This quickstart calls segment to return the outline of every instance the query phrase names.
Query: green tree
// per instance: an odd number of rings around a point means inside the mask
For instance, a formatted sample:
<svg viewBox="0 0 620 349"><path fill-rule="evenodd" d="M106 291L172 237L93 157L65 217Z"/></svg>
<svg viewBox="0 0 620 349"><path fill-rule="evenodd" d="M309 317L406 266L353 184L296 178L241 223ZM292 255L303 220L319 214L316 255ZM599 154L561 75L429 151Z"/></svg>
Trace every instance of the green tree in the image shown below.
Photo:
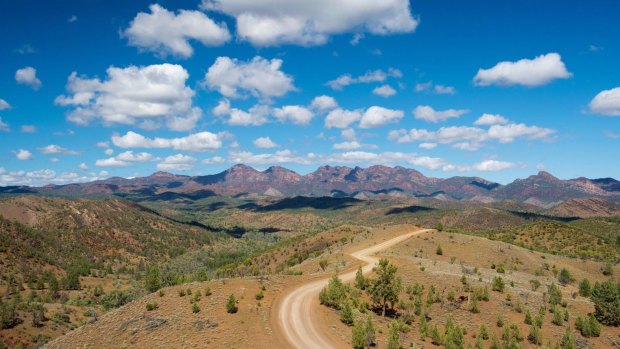
<svg viewBox="0 0 620 349"><path fill-rule="evenodd" d="M620 326L620 282L615 282L611 280L608 280L603 282L596 282L592 290L591 299L595 306L595 311L594 315L598 321L607 326Z"/></svg>
<svg viewBox="0 0 620 349"><path fill-rule="evenodd" d="M588 297L592 294L591 293L592 290L590 281L588 279L584 279L580 282L579 287L579 295L583 297Z"/></svg>
<svg viewBox="0 0 620 349"><path fill-rule="evenodd" d="M230 294L227 300L226 305L227 312L232 314L237 313L238 309L237 303L238 303L234 295L235 294Z"/></svg>
<svg viewBox="0 0 620 349"><path fill-rule="evenodd" d="M60 287L58 280L53 272L50 276L48 284L49 284L49 289L50 295L52 299L56 299L59 297L59 293Z"/></svg>
<svg viewBox="0 0 620 349"><path fill-rule="evenodd" d="M373 301L374 302L380 304L382 308L382 316L385 316L387 306L389 301L392 308L395 303L398 302L398 295L402 288L402 283L401 278L396 276L397 267L389 263L387 259L380 259L378 267L373 268L373 271L377 274L377 278L371 281L369 292Z"/></svg>
<svg viewBox="0 0 620 349"><path fill-rule="evenodd" d="M79 272L76 270L70 269L67 273L67 275L63 278L62 282L64 290L79 290L81 287L79 276L80 276Z"/></svg>
<svg viewBox="0 0 620 349"><path fill-rule="evenodd" d="M356 273L355 280L355 287L361 290L364 290L366 287L366 279L363 274L363 272L361 266L360 266L357 271Z"/></svg>
<svg viewBox="0 0 620 349"><path fill-rule="evenodd" d="M531 279L529 282L533 291L536 291L541 285L540 281L536 279Z"/></svg>
<svg viewBox="0 0 620 349"><path fill-rule="evenodd" d="M575 325L576 327L584 337L600 337L601 328L600 324L597 320L593 315L588 316L584 316L580 315L576 320Z"/></svg>
<svg viewBox="0 0 620 349"><path fill-rule="evenodd" d="M160 289L161 285L160 284L160 277L159 268L156 266L151 266L147 268L147 272L144 280L145 288L148 292L154 292Z"/></svg>
<svg viewBox="0 0 620 349"><path fill-rule="evenodd" d="M354 322L352 309L348 301L347 300L340 308L340 320L345 324L351 326Z"/></svg>
<svg viewBox="0 0 620 349"><path fill-rule="evenodd" d="M319 299L321 304L337 309L344 303L347 298L349 286L343 284L336 274L328 281L328 285L324 288L323 288L319 294Z"/></svg>
<svg viewBox="0 0 620 349"><path fill-rule="evenodd" d="M437 345L443 345L443 338L436 324L433 324L431 327L430 332L430 336L432 344Z"/></svg>
<svg viewBox="0 0 620 349"><path fill-rule="evenodd" d="M478 337L482 339L483 340L487 340L489 339L489 335L487 327L483 324L480 327L480 329Z"/></svg>
<svg viewBox="0 0 620 349"><path fill-rule="evenodd" d="M495 276L492 283L492 290L495 291L499 292L503 292L505 287L505 283L502 277L500 276Z"/></svg>
<svg viewBox="0 0 620 349"><path fill-rule="evenodd" d="M566 327L566 329L563 335L560 340L560 348L563 349L575 349L577 348L574 334L569 327Z"/></svg>
<svg viewBox="0 0 620 349"><path fill-rule="evenodd" d="M562 326L564 322L564 314L559 306L555 306L553 309L553 314L552 323L558 326Z"/></svg>
<svg viewBox="0 0 620 349"><path fill-rule="evenodd" d="M421 314L420 317L419 326L418 324L419 330L420 339L424 341L428 335L428 326L426 316L423 314Z"/></svg>
<svg viewBox="0 0 620 349"><path fill-rule="evenodd" d="M368 315L367 318L364 328L365 330L365 345L368 347L374 346L376 343L376 334L374 326L373 327L372 319L371 315Z"/></svg>
<svg viewBox="0 0 620 349"><path fill-rule="evenodd" d="M602 272L604 275L609 276L613 275L613 265L609 262L607 262L604 267L603 266ZM620 236L619 237L620 239Z"/></svg>
<svg viewBox="0 0 620 349"><path fill-rule="evenodd" d="M550 304L555 306L556 305L561 304L562 300L562 293L559 287L554 283L552 283L549 287L548 291L549 301Z"/></svg>
<svg viewBox="0 0 620 349"><path fill-rule="evenodd" d="M528 325L532 325L533 321L532 322L532 317L531 313L529 309L527 309L526 312L525 316L524 323Z"/></svg>
<svg viewBox="0 0 620 349"><path fill-rule="evenodd" d="M564 268L562 268L558 276L558 280L562 285L566 285L570 283L574 280L568 269Z"/></svg>
<svg viewBox="0 0 620 349"><path fill-rule="evenodd" d="M446 324L446 327L444 341L444 348L449 349L464 349L464 329L460 326L449 322L451 325Z"/></svg>
<svg viewBox="0 0 620 349"><path fill-rule="evenodd" d="M542 334L540 329L538 326L532 325L530 328L530 332L528 336L528 341L533 344L537 345L541 345L542 343Z"/></svg>
<svg viewBox="0 0 620 349"><path fill-rule="evenodd" d="M363 323L358 321L356 321L353 326L352 331L352 347L355 349L363 349L367 347L366 345L365 338L366 338L365 334L365 327Z"/></svg>
<svg viewBox="0 0 620 349"><path fill-rule="evenodd" d="M472 301L471 309L470 309L472 313L480 313L480 308L479 310L478 302L477 298L474 297Z"/></svg>

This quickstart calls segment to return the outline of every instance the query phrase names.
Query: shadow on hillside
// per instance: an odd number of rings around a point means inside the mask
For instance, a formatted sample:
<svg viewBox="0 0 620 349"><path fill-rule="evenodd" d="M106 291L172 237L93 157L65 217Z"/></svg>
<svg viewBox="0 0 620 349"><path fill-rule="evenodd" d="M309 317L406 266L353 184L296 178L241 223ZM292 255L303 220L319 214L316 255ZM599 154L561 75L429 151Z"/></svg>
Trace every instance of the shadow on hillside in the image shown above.
<svg viewBox="0 0 620 349"><path fill-rule="evenodd" d="M581 219L582 218L576 217L566 217L552 216L541 214L531 212L515 211L508 210L507 212L522 218L529 220L551 220L563 222L569 222Z"/></svg>
<svg viewBox="0 0 620 349"><path fill-rule="evenodd" d="M308 197L298 196L291 198L286 198L267 205L259 205L255 203L249 203L238 206L238 209L262 212L267 212L288 209L298 209L309 208L327 210L337 210L347 208L362 201L360 200L352 198L315 197Z"/></svg>
<svg viewBox="0 0 620 349"><path fill-rule="evenodd" d="M421 212L434 211L435 209L433 208L414 205L410 206L404 207L399 207L393 208L387 211L385 215L391 215L405 213L416 213Z"/></svg>

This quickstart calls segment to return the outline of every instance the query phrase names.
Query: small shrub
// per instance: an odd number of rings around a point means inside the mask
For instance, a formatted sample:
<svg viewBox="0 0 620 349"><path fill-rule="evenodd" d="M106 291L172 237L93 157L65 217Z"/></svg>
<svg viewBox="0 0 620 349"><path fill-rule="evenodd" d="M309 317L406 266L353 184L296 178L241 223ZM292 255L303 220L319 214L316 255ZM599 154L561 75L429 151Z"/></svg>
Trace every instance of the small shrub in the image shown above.
<svg viewBox="0 0 620 349"><path fill-rule="evenodd" d="M200 308L197 303L193 303L192 308L192 313L196 313L200 312Z"/></svg>
<svg viewBox="0 0 620 349"><path fill-rule="evenodd" d="M349 303L347 301L345 304L340 307L341 308L340 313L340 320L345 324L351 326L354 322L352 309Z"/></svg>
<svg viewBox="0 0 620 349"><path fill-rule="evenodd" d="M147 303L146 305L146 309L147 311L151 311L155 310L159 308L159 304L156 302L152 303Z"/></svg>
<svg viewBox="0 0 620 349"><path fill-rule="evenodd" d="M529 342L535 345L541 345L542 343L542 334L540 329L538 326L532 325L530 328L530 332L527 338Z"/></svg>
<svg viewBox="0 0 620 349"><path fill-rule="evenodd" d="M498 276L495 276L492 283L492 290L495 291L499 292L503 292L505 287L505 283L502 277Z"/></svg>
<svg viewBox="0 0 620 349"><path fill-rule="evenodd" d="M601 325L593 315L585 316L580 315L577 319L575 324L577 329L585 337L599 337L601 330Z"/></svg>
<svg viewBox="0 0 620 349"><path fill-rule="evenodd" d="M438 245L436 249L436 254L439 255L443 255L443 250L441 246L442 245Z"/></svg>
<svg viewBox="0 0 620 349"><path fill-rule="evenodd" d="M257 293L256 292L255 299L259 301L263 299L264 298L264 294L262 290Z"/></svg>
<svg viewBox="0 0 620 349"><path fill-rule="evenodd" d="M230 295L227 300L226 305L226 309L228 313L232 314L237 313L238 309L237 303L238 303L234 295L235 294L230 294Z"/></svg>
<svg viewBox="0 0 620 349"><path fill-rule="evenodd" d="M558 276L558 280L562 285L566 285L570 283L574 280L568 269L564 268L562 268Z"/></svg>
<svg viewBox="0 0 620 349"><path fill-rule="evenodd" d="M579 295L583 297L590 297L591 293L592 290L590 281L588 279L584 279L580 282L579 287Z"/></svg>

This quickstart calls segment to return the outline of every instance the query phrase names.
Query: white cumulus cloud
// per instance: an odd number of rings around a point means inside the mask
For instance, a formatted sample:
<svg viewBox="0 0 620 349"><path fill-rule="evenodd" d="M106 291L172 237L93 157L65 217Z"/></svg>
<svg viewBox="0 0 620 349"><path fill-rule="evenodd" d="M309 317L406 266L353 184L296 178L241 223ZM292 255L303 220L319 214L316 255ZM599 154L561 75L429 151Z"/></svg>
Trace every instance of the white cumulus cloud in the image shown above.
<svg viewBox="0 0 620 349"><path fill-rule="evenodd" d="M31 160L34 158L31 152L27 150L23 149L18 149L20 150L14 151L14 152L16 159L21 160Z"/></svg>
<svg viewBox="0 0 620 349"><path fill-rule="evenodd" d="M329 112L325 119L325 127L330 128L347 128L353 123L361 119L362 115L362 111L358 110L346 110L338 108Z"/></svg>
<svg viewBox="0 0 620 349"><path fill-rule="evenodd" d="M68 121L81 125L85 125L99 118L105 125L120 124L130 125L140 122L142 127L149 128L157 127L162 121L170 129L178 131L186 131L192 129L200 118L202 113L200 109L192 106L192 99L195 93L192 89L185 84L189 76L186 70L180 65L168 64L160 64L142 67L132 66L125 68L111 67L107 69L107 79L102 81L96 77L91 79L79 76L74 72L69 76L67 86L68 96L64 95L58 96L54 102L59 105L73 107L67 116Z"/></svg>
<svg viewBox="0 0 620 349"><path fill-rule="evenodd" d="M222 145L222 139L227 136L223 134L215 134L207 131L191 134L185 137L173 138L147 138L140 134L130 131L123 136L117 135L112 136L112 143L116 146L122 148L171 148L177 150L184 151L201 152L219 149Z"/></svg>
<svg viewBox="0 0 620 349"><path fill-rule="evenodd" d="M389 85L386 84L375 88L372 92L373 94L381 96L386 98L395 95L397 92L394 88Z"/></svg>
<svg viewBox="0 0 620 349"><path fill-rule="evenodd" d="M170 54L186 58L192 56L193 49L188 40L196 40L206 46L220 46L230 40L231 36L225 24L215 22L200 11L181 10L176 14L171 12L159 5L154 4L149 7L150 13L139 12L122 35L129 39L129 45L155 52L163 56Z"/></svg>
<svg viewBox="0 0 620 349"><path fill-rule="evenodd" d="M502 116L497 114L491 114L485 113L474 122L474 125L483 126L488 126L505 124L509 122L509 120Z"/></svg>
<svg viewBox="0 0 620 349"><path fill-rule="evenodd" d="M193 157L181 154L175 154L177 155L172 155L165 158L164 160L157 164L157 170L162 171L187 171L193 169L194 164L197 160Z"/></svg>
<svg viewBox="0 0 620 349"><path fill-rule="evenodd" d="M15 79L17 83L29 86L33 89L37 90L41 87L42 83L40 79L38 79L36 75L37 71L34 67L25 67L24 68L18 69L15 73Z"/></svg>
<svg viewBox="0 0 620 349"><path fill-rule="evenodd" d="M270 137L259 137L253 141L254 146L258 148L264 149L268 149L277 147L278 145L274 142L272 141Z"/></svg>
<svg viewBox="0 0 620 349"><path fill-rule="evenodd" d="M74 155L78 155L81 153L80 152L68 149L54 144L51 144L41 148L38 148L38 151L43 154L57 154Z"/></svg>
<svg viewBox="0 0 620 349"><path fill-rule="evenodd" d="M434 123L442 122L451 118L458 118L470 111L463 109L449 109L441 111L433 109L431 106L424 105L420 105L415 108L412 112L415 118L418 119Z"/></svg>
<svg viewBox="0 0 620 349"><path fill-rule="evenodd" d="M522 59L515 62L505 61L497 63L494 67L487 69L479 69L474 79L474 83L479 86L486 86L493 85L504 86L519 85L531 87L539 86L547 84L554 80L570 78L572 75L567 69L559 54L557 53L550 53L545 55L541 55L533 59Z"/></svg>
<svg viewBox="0 0 620 349"><path fill-rule="evenodd" d="M321 0L309 1L270 0L257 1L237 0L203 0L200 8L224 13L235 18L237 35L241 39L247 41L256 46L273 46L285 44L291 44L307 46L325 44L332 35L352 32L357 33L369 33L377 35L387 35L397 33L406 33L414 31L418 24L418 20L411 14L409 0L390 0L376 1L372 0L342 1Z"/></svg>
<svg viewBox="0 0 620 349"><path fill-rule="evenodd" d="M377 106L372 106L365 111L360 121L359 127L364 128L371 128L380 127L390 123L394 123L400 120L404 115L403 111L399 110L394 110L381 107Z"/></svg>
<svg viewBox="0 0 620 349"><path fill-rule="evenodd" d="M335 90L341 90L345 87L353 84L370 83L382 82L386 81L388 77L398 78L402 77L402 73L400 70L393 68L389 68L387 72L380 69L372 71L369 71L362 75L355 77L349 74L344 74L333 80L327 82L326 85L330 87Z"/></svg>
<svg viewBox="0 0 620 349"><path fill-rule="evenodd" d="M126 167L131 166L136 163L142 163L149 162L158 160L152 154L144 152L135 153L132 151L126 151L119 154L115 157L111 157L106 159L100 159L95 161L95 166L100 167Z"/></svg>
<svg viewBox="0 0 620 349"><path fill-rule="evenodd" d="M310 106L312 108L319 111L325 111L332 110L338 107L338 104L334 98L330 96L325 95L321 95L314 98Z"/></svg>
<svg viewBox="0 0 620 349"><path fill-rule="evenodd" d="M281 59L274 59L268 60L262 57L258 56L247 62L227 57L218 57L214 63L208 70L205 76L204 83L210 89L216 90L224 96L230 98L237 98L249 94L257 98L264 100L269 100L275 97L280 97L291 91L295 90L292 77L284 73L281 69L283 62Z"/></svg>
<svg viewBox="0 0 620 349"><path fill-rule="evenodd" d="M299 125L308 125L313 118L315 114L310 110L302 106L294 105L290 105L288 106L284 106L280 108L276 108L273 110L273 114L278 121L283 123L288 122Z"/></svg>
<svg viewBox="0 0 620 349"><path fill-rule="evenodd" d="M602 91L595 96L589 104L589 108L592 113L609 116L620 116L620 86L612 89Z"/></svg>

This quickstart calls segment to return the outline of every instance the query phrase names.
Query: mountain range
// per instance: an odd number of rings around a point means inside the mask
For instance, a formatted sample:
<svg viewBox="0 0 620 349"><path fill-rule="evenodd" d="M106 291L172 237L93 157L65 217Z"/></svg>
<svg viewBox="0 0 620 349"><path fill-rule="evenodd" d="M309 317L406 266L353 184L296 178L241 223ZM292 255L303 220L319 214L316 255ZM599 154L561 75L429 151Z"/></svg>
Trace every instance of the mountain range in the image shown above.
<svg viewBox="0 0 620 349"><path fill-rule="evenodd" d="M91 182L39 187L16 186L0 187L0 194L19 194L24 193L82 197L113 196L149 200L195 199L217 195L243 197L277 197L310 196L353 197L359 199L388 198L432 198L445 201L472 201L486 203L509 200L531 204L542 207L550 207L569 199L597 198L620 203L620 181L612 178L589 179L582 177L563 181L544 171L524 179L519 179L504 185L476 177L459 176L447 178L427 177L417 170L403 167L371 166L367 168L339 166L323 166L305 176L280 166L274 166L262 171L239 163L220 173L200 176L189 176L160 172L145 177L127 178L115 177Z"/></svg>

